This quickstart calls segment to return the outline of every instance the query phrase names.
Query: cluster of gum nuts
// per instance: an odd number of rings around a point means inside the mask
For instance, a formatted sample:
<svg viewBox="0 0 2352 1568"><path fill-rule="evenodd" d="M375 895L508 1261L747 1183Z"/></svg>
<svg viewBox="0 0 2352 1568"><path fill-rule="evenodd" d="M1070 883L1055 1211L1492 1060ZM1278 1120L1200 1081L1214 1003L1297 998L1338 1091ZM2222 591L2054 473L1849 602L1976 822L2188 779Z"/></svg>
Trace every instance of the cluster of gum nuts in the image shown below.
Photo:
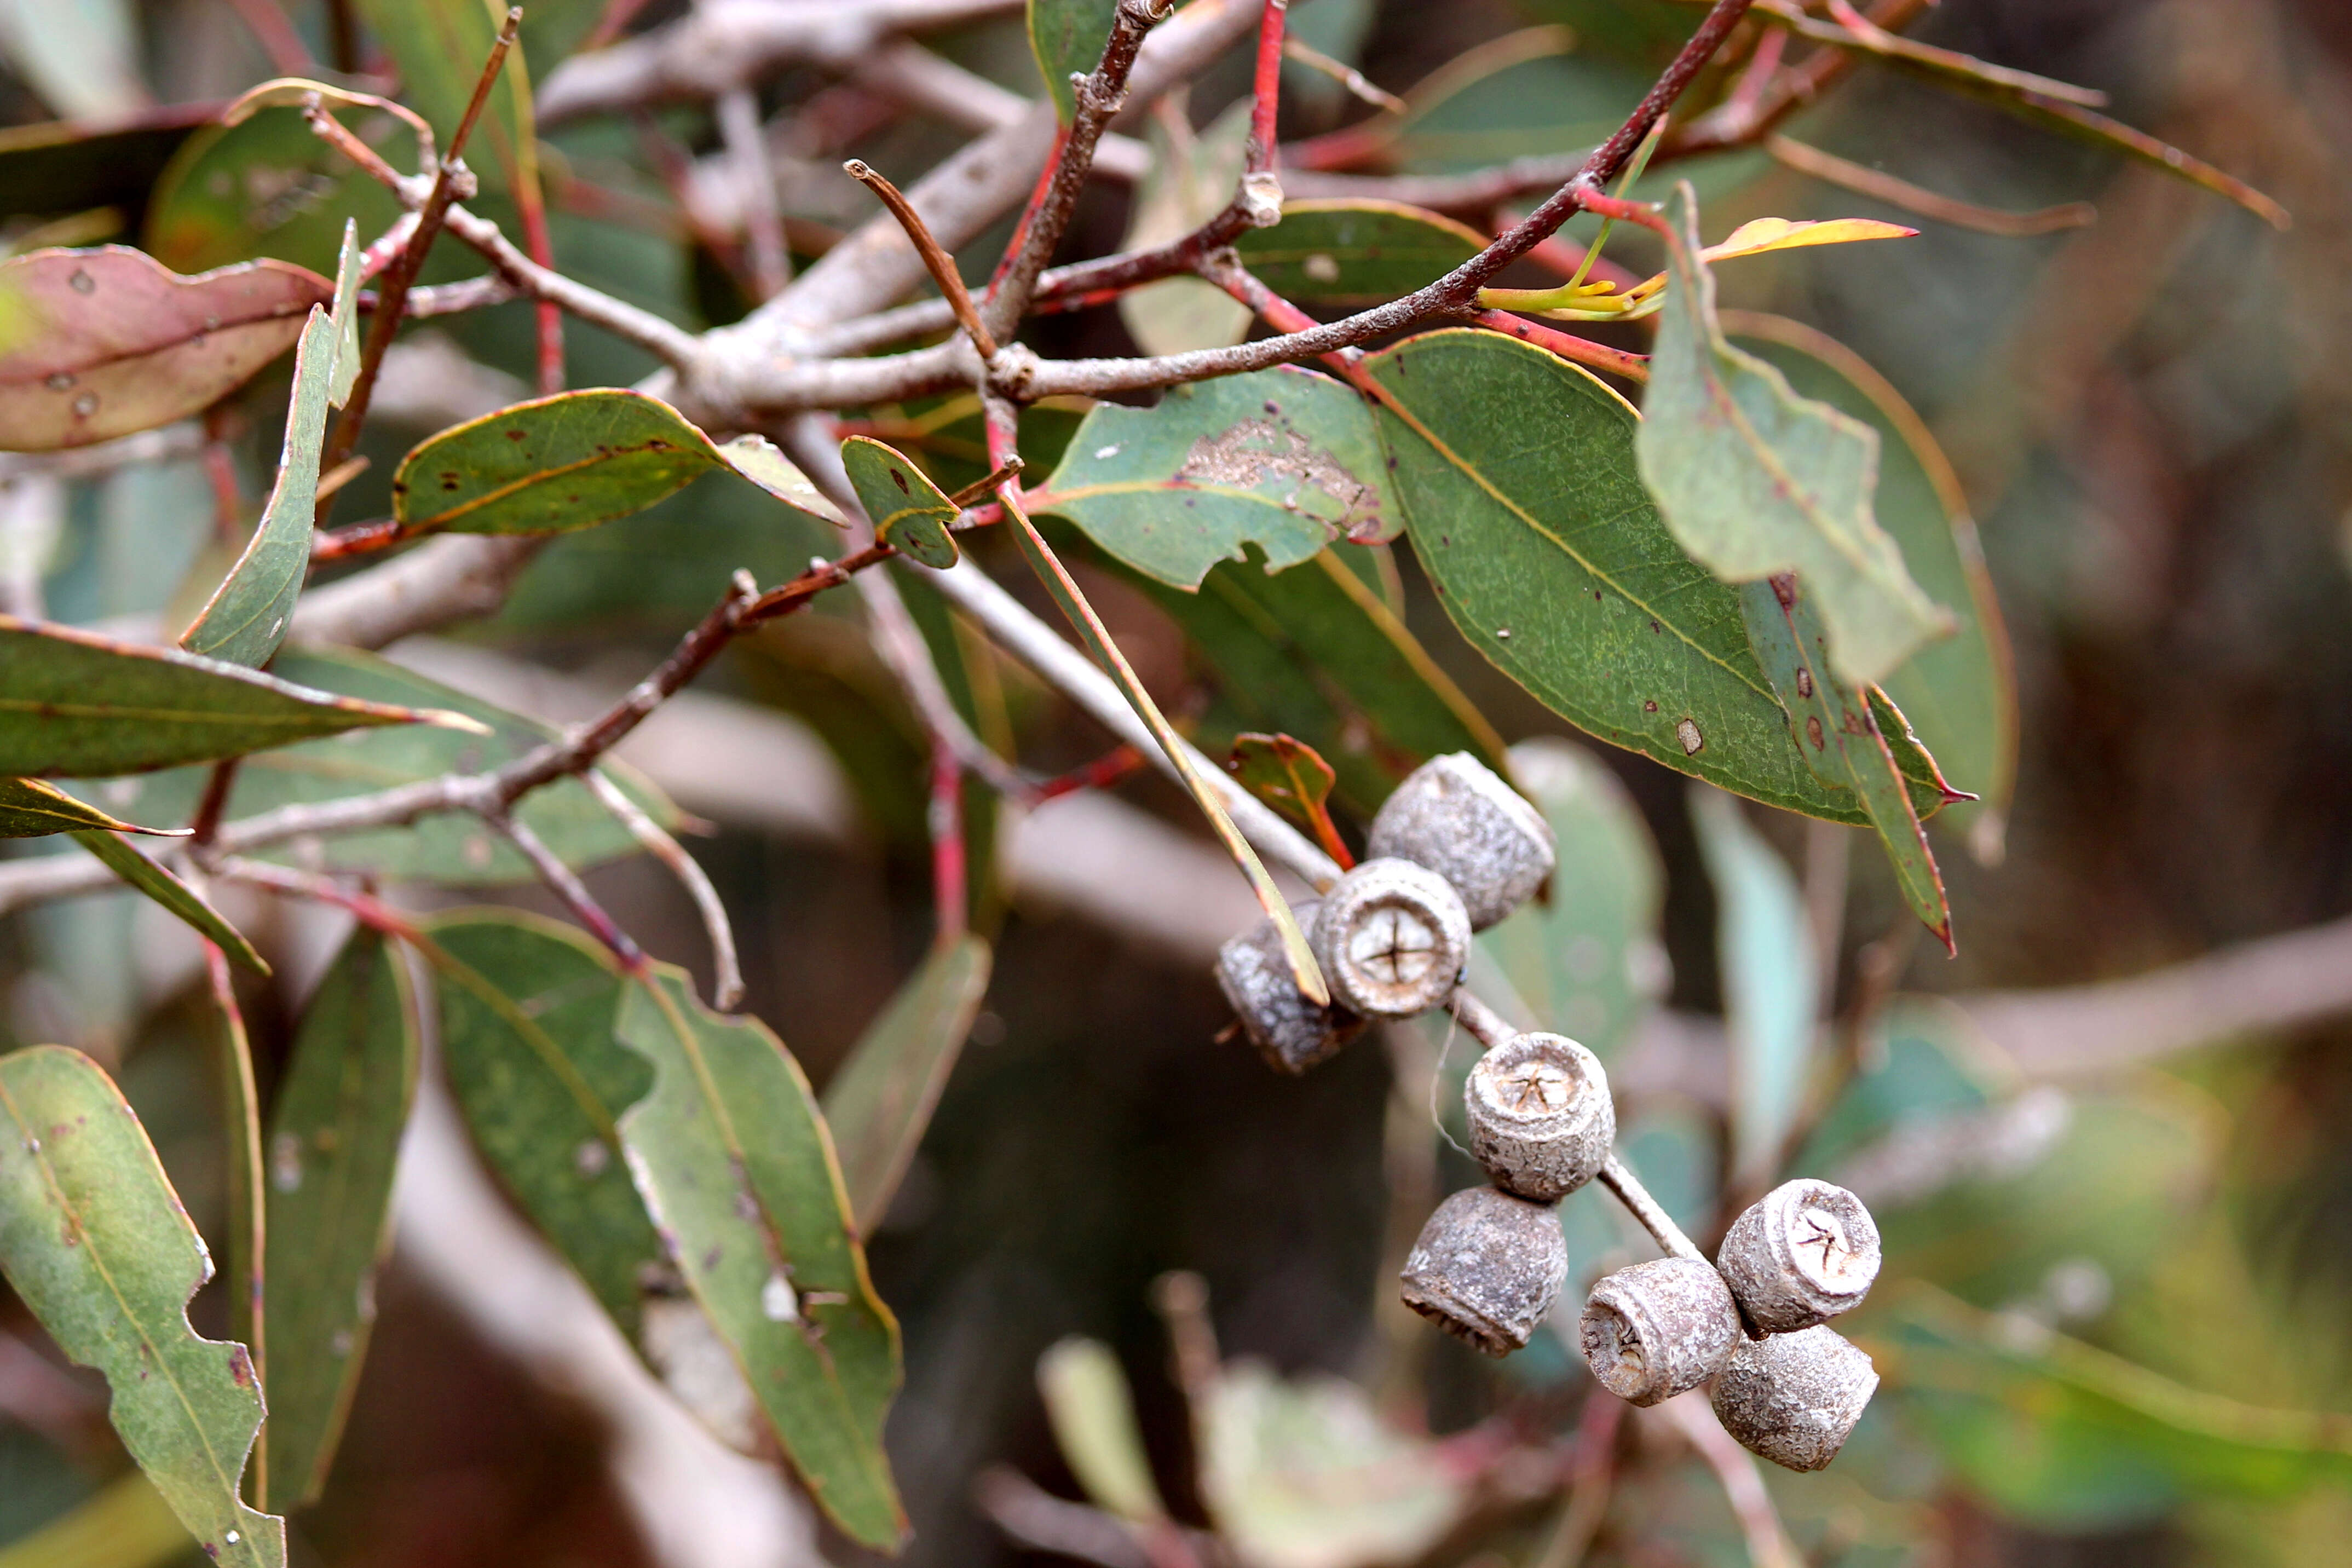
<svg viewBox="0 0 2352 1568"><path fill-rule="evenodd" d="M1857 1196L1828 1183L1801 1178L1776 1188L1738 1217L1711 1264L1650 1201L1613 1156L1616 1115L1601 1063L1584 1047L1559 1035L1528 1031L1496 1043L1475 1065L1464 1089L1472 1150L1493 1183L1449 1196L1427 1221L1401 1277L1404 1304L1486 1352L1499 1357L1522 1348L1553 1309L1570 1269L1556 1205L1597 1175L1620 1194L1672 1255L1609 1273L1591 1289L1580 1322L1580 1348L1605 1389L1636 1405L1652 1405L1712 1380L1711 1405L1727 1431L1756 1454L1797 1471L1830 1464L1859 1419L1879 1381L1866 1353L1823 1324L1863 1300L1880 1267L1879 1232ZM1333 994L1327 1007L1300 994L1271 919L1223 944L1217 978L1253 1043L1278 1071L1299 1074L1346 1045L1371 1019L1404 1019L1448 1004L1468 960L1473 931L1493 925L1535 892L1554 867L1554 837L1539 814L1475 758L1459 753L1434 758L1406 779L1374 817L1363 861L1297 914Z"/></svg>

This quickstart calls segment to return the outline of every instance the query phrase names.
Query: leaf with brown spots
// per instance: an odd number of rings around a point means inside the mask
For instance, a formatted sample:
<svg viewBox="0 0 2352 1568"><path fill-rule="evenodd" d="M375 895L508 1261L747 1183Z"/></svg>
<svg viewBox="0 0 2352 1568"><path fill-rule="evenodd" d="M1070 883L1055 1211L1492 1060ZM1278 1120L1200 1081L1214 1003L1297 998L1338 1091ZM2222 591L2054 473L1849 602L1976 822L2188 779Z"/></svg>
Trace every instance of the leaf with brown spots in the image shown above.
<svg viewBox="0 0 2352 1568"><path fill-rule="evenodd" d="M244 1346L199 1338L185 1316L190 1297L213 1272L210 1259L136 1116L103 1071L85 1055L49 1045L0 1058L0 1273L68 1358L103 1373L112 1392L109 1415L130 1454L213 1562L242 1568L283 1568L283 1521L245 1506L238 1486L264 1411Z"/></svg>
<svg viewBox="0 0 2352 1568"><path fill-rule="evenodd" d="M628 516L661 501L715 468L738 475L794 509L829 522L839 522L809 482L772 446L755 436L719 445L667 405L641 392L600 387L525 402L443 431L409 452L394 478L394 511L404 536L440 531L493 534L541 534L574 531Z"/></svg>
<svg viewBox="0 0 2352 1568"><path fill-rule="evenodd" d="M1338 776L1332 767L1312 746L1289 735L1244 732L1236 737L1227 767L1244 787L1287 817L1309 829L1322 848L1346 870L1355 863L1329 816L1328 802Z"/></svg>
<svg viewBox="0 0 2352 1568"><path fill-rule="evenodd" d="M841 453L845 471L879 539L918 563L940 571L955 565L960 554L949 530L961 510L909 459L881 441L857 435L842 442Z"/></svg>
<svg viewBox="0 0 2352 1568"><path fill-rule="evenodd" d="M195 415L237 387L297 342L310 310L333 297L327 279L276 259L242 263L190 278L173 274L142 251L110 246L89 250L42 250L0 263L0 320L13 323L0 344L0 450L45 451L106 440Z"/></svg>

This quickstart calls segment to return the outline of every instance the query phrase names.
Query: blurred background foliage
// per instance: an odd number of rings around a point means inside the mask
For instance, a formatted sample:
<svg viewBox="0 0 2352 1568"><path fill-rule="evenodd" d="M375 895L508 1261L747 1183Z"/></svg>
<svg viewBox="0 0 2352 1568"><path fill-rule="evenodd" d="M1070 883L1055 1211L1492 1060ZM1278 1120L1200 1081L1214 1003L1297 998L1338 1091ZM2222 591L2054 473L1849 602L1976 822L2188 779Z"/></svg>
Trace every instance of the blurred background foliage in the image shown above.
<svg viewBox="0 0 2352 1568"><path fill-rule="evenodd" d="M1853 1327L1886 1386L1833 1469L1768 1481L1797 1550L1813 1564L2315 1564L2344 1560L2352 1505L2352 1022L2322 1023L2080 1073L2001 1049L1947 994L2077 984L2137 973L2352 910L2352 11L2329 0L1950 0L1915 36L2110 93L2116 114L2248 178L2295 215L2284 235L2189 185L1870 69L1785 128L1793 138L1945 194L2009 211L2093 201L2088 228L2000 238L1929 221L1915 241L1770 257L1724 272L1725 304L1805 321L1857 352L1914 405L1952 460L2005 616L2020 709L2011 799L1938 829L1960 955L1916 941L1885 869L1839 830L1735 808L1637 759L1581 742L1458 641L1401 545L1388 578L1407 623L1501 739L1561 837L1553 896L1481 939L1481 973L1621 1071L1622 1148L1685 1225L1706 1237L1785 1164L1854 1186L1885 1228L1887 1270ZM1389 1281L1421 1216L1475 1170L1432 1132L1471 1053L1441 1025L1371 1037L1306 1080L1277 1079L1233 1042L1198 944L1141 942L983 876L974 900L999 948L990 997L907 1184L871 1242L877 1284L905 1323L908 1379L889 1431L922 1565L1045 1559L1052 1534L1155 1568L1203 1528L1244 1568L1547 1563L1684 1564L1737 1563L1754 1550L1700 1452L1667 1424L1601 1415L1566 1345L1486 1364L1403 1314ZM740 649L706 685L809 726L847 777L856 826L827 839L739 817L697 844L744 937L751 997L821 1085L919 954L928 932L922 732L839 595ZM296 1521L298 1561L332 1563L631 1563L650 1553L595 1457L610 1439L571 1395L502 1353L395 1256L352 1428L325 1502ZM1696 13L1656 0L1297 0L1294 30L1410 100L1389 151L1397 170L1442 173L1585 146L1615 123ZM381 190L335 172L290 110L224 130L165 113L94 141L0 129L0 199L12 244L136 242L183 271L268 253L328 269L346 215L373 234L393 216ZM202 989L128 893L27 911L0 929L9 1037L76 1044L115 1068L201 1228L218 1238L226 1194ZM708 479L647 514L555 542L474 642L581 677L645 667L740 565L779 581L831 542L790 536L739 487ZM659 163L716 144L707 115L685 109L552 131L541 161L562 268L693 328L746 310L740 255L680 212ZM0 121L17 128L219 100L270 72L238 13L272 0L0 3ZM89 1381L59 1368L14 1300L0 1299L0 1565L163 1562L184 1539L123 1468ZM155 615L218 574L210 487L194 458L76 482L42 584L59 619ZM866 215L863 193L822 171L847 153L908 176L961 140L808 69L771 82L788 232L807 253ZM1267 651L1202 626L1207 611L1097 561L1087 581L1150 685L1206 742L1270 726ZM1094 757L1099 734L954 626L913 579L906 591L982 731L1047 771ZM1751 216L1912 218L1744 151L1691 164L1714 237ZM519 304L449 320L446 362L509 400L530 374L531 314ZM661 877L630 860L597 872L597 890L656 952L701 954L693 917ZM950 489L980 472L975 411L954 403L870 412ZM1025 94L1034 69L1015 13L929 39L958 63ZM344 515L376 515L401 450L444 421L383 398ZM1577 1281L1643 1255L1622 1216L1589 1190L1564 1208ZM1357 820L1386 785L1350 706L1307 683ZM1327 78L1291 67L1286 138L1331 132L1365 113ZM234 405L248 489L272 460L283 366ZM651 364L576 321L566 335L572 384L626 384ZM1057 352L1126 351L1135 316L1094 310L1035 326ZM1580 1430L1616 1455L1603 1513L1561 1512ZM255 990L247 1012L266 1067L285 1048L299 990ZM1135 222L1118 188L1082 206L1074 248L1112 249ZM1203 135L1245 85L1234 60L1192 84L1187 112ZM1024 423L1032 471L1049 469L1074 413L1047 408ZM584 34L575 3L524 38L535 66ZM1121 794L1183 826L1181 799L1145 778ZM328 10L298 3L287 14L322 51ZM1953 778L1999 794L1992 753ZM429 278L472 269L446 245Z"/></svg>

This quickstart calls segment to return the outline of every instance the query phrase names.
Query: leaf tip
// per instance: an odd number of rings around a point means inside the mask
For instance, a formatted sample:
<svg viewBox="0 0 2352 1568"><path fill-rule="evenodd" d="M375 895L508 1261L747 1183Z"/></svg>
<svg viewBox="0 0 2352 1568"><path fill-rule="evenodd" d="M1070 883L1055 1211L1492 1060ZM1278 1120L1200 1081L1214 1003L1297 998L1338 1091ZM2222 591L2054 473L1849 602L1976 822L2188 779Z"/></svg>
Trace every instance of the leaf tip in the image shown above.
<svg viewBox="0 0 2352 1568"><path fill-rule="evenodd" d="M494 734L492 727L469 716L454 710L439 709L413 710L418 721L432 726L485 737Z"/></svg>

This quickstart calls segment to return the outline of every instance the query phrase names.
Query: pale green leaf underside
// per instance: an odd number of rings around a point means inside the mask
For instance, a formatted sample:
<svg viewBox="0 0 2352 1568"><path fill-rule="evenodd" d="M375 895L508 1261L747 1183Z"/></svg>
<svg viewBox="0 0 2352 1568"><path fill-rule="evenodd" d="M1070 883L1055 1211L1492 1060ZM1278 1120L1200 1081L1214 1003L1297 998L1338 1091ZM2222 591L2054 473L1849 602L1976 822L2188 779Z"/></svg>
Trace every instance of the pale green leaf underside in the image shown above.
<svg viewBox="0 0 2352 1568"><path fill-rule="evenodd" d="M43 1046L0 1058L0 1271L68 1358L103 1372L113 1393L109 1415L129 1451L214 1562L250 1568L283 1568L283 1521L243 1505L237 1487L263 1414L245 1347L198 1338L185 1318L188 1300L212 1271L203 1243L184 1212L138 1120L102 1070L81 1053Z"/></svg>

